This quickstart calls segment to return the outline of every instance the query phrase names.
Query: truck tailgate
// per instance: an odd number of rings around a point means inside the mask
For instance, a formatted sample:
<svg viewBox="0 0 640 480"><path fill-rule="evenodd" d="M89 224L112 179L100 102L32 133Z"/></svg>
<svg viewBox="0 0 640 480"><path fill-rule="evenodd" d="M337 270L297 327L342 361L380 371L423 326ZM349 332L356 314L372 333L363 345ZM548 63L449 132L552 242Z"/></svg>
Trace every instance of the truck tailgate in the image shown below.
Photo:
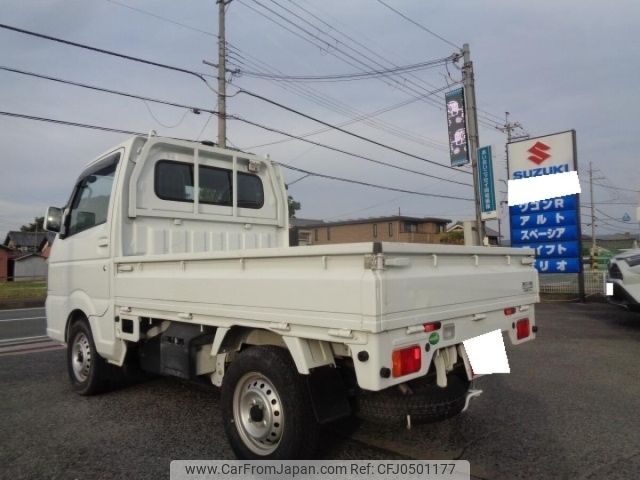
<svg viewBox="0 0 640 480"><path fill-rule="evenodd" d="M532 265L533 251L529 249L473 247L436 245L383 244L382 251L384 266L379 271L379 321L376 330L381 331L433 321L448 319L538 302L538 275Z"/></svg>

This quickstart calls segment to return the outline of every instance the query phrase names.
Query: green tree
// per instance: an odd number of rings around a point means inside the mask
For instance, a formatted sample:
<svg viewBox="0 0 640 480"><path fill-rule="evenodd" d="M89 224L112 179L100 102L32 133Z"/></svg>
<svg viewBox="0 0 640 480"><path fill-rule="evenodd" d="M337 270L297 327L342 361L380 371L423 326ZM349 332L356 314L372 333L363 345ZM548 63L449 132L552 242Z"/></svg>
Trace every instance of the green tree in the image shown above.
<svg viewBox="0 0 640 480"><path fill-rule="evenodd" d="M34 222L28 223L30 224L23 225L20 227L20 231L25 232L43 232L44 230L44 217L36 217Z"/></svg>
<svg viewBox="0 0 640 480"><path fill-rule="evenodd" d="M300 210L301 206L301 203L294 200L292 196L288 195L288 210L289 216L290 218L295 217L295 215L296 211Z"/></svg>
<svg viewBox="0 0 640 480"><path fill-rule="evenodd" d="M459 230L448 232L443 235L440 240L441 243L452 244L464 244L464 232Z"/></svg>

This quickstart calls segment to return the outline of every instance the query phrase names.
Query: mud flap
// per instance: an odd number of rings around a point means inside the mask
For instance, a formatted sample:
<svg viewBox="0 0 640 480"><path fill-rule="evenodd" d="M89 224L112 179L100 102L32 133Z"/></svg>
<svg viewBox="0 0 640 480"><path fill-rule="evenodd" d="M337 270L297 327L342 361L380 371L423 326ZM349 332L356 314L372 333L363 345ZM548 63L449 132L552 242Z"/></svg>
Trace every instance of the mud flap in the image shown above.
<svg viewBox="0 0 640 480"><path fill-rule="evenodd" d="M307 376L307 383L315 417L319 424L325 424L351 415L351 407L348 398L347 391L342 376L337 368L327 366L313 369L311 373Z"/></svg>

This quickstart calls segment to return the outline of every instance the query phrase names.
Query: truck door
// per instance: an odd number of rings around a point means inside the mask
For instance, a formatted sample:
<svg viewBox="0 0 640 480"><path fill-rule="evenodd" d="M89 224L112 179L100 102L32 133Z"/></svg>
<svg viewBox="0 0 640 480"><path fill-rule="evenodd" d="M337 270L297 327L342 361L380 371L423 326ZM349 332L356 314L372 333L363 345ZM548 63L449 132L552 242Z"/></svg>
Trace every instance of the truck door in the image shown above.
<svg viewBox="0 0 640 480"><path fill-rule="evenodd" d="M93 307L93 312L84 312L90 315L103 315L110 304L111 252L111 238L112 196L120 153L115 153L93 165L81 175L76 185L65 214L64 226L56 247L55 263L50 264L50 275L58 276L67 282L65 289L70 296L79 295L87 299ZM57 272L58 268L64 271Z"/></svg>

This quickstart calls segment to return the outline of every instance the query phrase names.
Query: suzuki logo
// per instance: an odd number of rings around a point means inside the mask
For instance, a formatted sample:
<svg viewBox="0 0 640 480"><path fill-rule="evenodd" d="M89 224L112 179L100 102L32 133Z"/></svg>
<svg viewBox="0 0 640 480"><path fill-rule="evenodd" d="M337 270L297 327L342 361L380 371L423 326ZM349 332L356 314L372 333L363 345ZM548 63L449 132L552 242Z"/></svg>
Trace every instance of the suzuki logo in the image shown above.
<svg viewBox="0 0 640 480"><path fill-rule="evenodd" d="M547 159L552 156L546 152L551 149L549 146L539 141L538 141L527 151L533 154L527 158L538 165L539 165Z"/></svg>

